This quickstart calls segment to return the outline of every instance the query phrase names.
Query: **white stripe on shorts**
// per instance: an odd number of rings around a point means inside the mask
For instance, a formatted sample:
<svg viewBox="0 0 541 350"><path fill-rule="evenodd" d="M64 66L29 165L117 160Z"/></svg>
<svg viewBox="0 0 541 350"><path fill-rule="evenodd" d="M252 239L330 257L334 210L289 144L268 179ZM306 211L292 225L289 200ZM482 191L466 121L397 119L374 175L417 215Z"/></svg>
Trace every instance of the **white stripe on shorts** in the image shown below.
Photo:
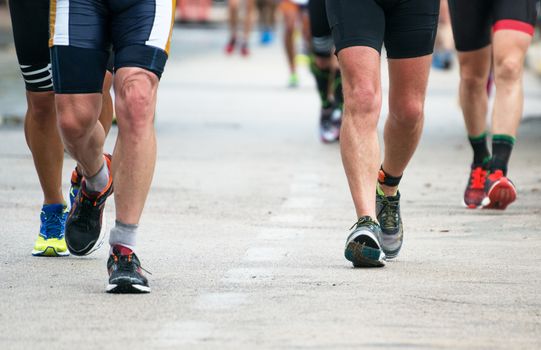
<svg viewBox="0 0 541 350"><path fill-rule="evenodd" d="M69 46L69 0L56 0L56 11L54 29L53 45Z"/></svg>
<svg viewBox="0 0 541 350"><path fill-rule="evenodd" d="M48 64L46 67L38 70L27 72L20 72L24 75L22 76L27 76L34 75L48 71L52 70L51 69L51 64ZM28 68L32 66L27 66L21 65L21 68Z"/></svg>
<svg viewBox="0 0 541 350"><path fill-rule="evenodd" d="M53 75L49 74L45 77L41 78L32 80L24 79L26 83L37 83L49 80L51 80Z"/></svg>
<svg viewBox="0 0 541 350"><path fill-rule="evenodd" d="M145 43L147 45L157 47L165 51L169 39L171 28L172 19L173 13L173 0L155 0L155 17L152 29L149 38Z"/></svg>

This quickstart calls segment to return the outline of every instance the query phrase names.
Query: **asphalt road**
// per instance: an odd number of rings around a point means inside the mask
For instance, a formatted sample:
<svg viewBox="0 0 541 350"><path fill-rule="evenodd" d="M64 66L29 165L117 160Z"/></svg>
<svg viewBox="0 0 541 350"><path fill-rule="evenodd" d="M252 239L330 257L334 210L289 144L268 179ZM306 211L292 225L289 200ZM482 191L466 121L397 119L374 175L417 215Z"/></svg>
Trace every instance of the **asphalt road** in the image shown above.
<svg viewBox="0 0 541 350"><path fill-rule="evenodd" d="M504 212L465 210L460 204L471 161L457 102L457 71L432 73L426 107L426 128L420 147L401 184L405 244L400 256L382 269L353 269L343 256L344 241L355 217L336 145L322 145L317 138L318 101L310 75L303 67L300 89L286 89L287 71L280 44L267 48L254 47L252 58L225 57L220 49L226 39L224 31L179 30L175 34L174 50L161 83L156 123L159 145L157 169L138 237L138 253L145 268L151 271L150 281L153 292L148 295L106 295L106 248L84 258L33 258L30 253L39 228L40 190L21 126L0 127L0 239L0 349L100 349L105 348L156 349L537 349L541 348L541 128L540 118L525 118L511 164L510 176L518 187L519 199ZM541 111L541 84L530 75L525 77L527 117ZM14 79L2 83L0 92L17 95L0 106L5 110L24 110L22 85ZM68 159L64 170L66 195L73 161ZM113 225L113 200L107 205L107 224ZM112 150L116 129L107 141L107 150ZM2 65L15 61L4 53Z"/></svg>

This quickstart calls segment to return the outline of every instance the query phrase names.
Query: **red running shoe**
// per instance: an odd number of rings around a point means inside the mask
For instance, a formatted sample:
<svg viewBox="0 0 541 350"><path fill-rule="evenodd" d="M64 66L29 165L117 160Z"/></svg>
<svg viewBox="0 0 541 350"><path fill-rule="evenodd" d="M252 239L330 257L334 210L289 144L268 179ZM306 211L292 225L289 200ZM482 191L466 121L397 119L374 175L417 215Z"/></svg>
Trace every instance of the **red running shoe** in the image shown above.
<svg viewBox="0 0 541 350"><path fill-rule="evenodd" d="M487 170L481 166L472 164L469 180L468 184L464 193L464 204L467 208L474 209L478 208L482 206L482 202L486 195L485 192L485 185L487 174Z"/></svg>
<svg viewBox="0 0 541 350"><path fill-rule="evenodd" d="M249 50L248 45L249 44L245 43L241 45L241 47L240 51L242 56L247 57L250 55L250 51Z"/></svg>
<svg viewBox="0 0 541 350"><path fill-rule="evenodd" d="M229 55L231 55L233 52L235 48L236 44L236 38L231 38L229 42L227 44L225 48L225 53Z"/></svg>
<svg viewBox="0 0 541 350"><path fill-rule="evenodd" d="M517 194L514 184L505 176L501 170L497 170L488 176L485 184L486 196L482 204L484 209L498 209L503 210L510 204L516 200Z"/></svg>

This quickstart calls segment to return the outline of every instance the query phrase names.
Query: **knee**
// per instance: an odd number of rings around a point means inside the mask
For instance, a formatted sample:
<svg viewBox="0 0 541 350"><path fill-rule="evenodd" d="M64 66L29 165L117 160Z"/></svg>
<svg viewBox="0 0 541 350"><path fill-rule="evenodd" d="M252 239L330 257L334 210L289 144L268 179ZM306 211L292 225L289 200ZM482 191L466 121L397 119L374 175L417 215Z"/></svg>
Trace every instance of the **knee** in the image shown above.
<svg viewBox="0 0 541 350"><path fill-rule="evenodd" d="M57 121L59 130L65 140L75 140L83 138L90 132L92 131L99 112L94 105L99 100L85 101L72 98L72 95L57 95L56 100Z"/></svg>
<svg viewBox="0 0 541 350"><path fill-rule="evenodd" d="M117 115L119 126L136 132L146 128L152 124L154 117L154 108L157 86L156 77L149 72L140 72L125 78L120 86L116 91L115 97L117 98L117 109L119 109Z"/></svg>
<svg viewBox="0 0 541 350"><path fill-rule="evenodd" d="M332 68L331 59L332 58L327 57L315 56L314 61L314 65L320 70L328 70Z"/></svg>
<svg viewBox="0 0 541 350"><path fill-rule="evenodd" d="M376 126L381 106L381 96L379 91L375 87L369 86L357 86L350 89L346 89L344 92L344 96L346 109L345 117L353 118L355 121L362 122L365 126L367 122Z"/></svg>
<svg viewBox="0 0 541 350"><path fill-rule="evenodd" d="M28 92L28 106L29 116L39 124L44 123L51 123L51 119L55 120L56 114L54 96L54 92L41 93L37 94Z"/></svg>
<svg viewBox="0 0 541 350"><path fill-rule="evenodd" d="M410 99L405 99L404 101L392 106L389 113L389 118L393 121L407 127L413 127L417 125L422 122L423 118L423 110L424 106L422 100L417 100L412 98Z"/></svg>
<svg viewBox="0 0 541 350"><path fill-rule="evenodd" d="M469 91L481 90L485 91L488 77L483 74L478 73L480 72L461 71L460 75L461 79L461 86Z"/></svg>
<svg viewBox="0 0 541 350"><path fill-rule="evenodd" d="M521 79L522 70L523 65L521 60L511 57L505 57L500 60L496 60L495 65L495 73L496 83L501 80L508 81L517 81Z"/></svg>

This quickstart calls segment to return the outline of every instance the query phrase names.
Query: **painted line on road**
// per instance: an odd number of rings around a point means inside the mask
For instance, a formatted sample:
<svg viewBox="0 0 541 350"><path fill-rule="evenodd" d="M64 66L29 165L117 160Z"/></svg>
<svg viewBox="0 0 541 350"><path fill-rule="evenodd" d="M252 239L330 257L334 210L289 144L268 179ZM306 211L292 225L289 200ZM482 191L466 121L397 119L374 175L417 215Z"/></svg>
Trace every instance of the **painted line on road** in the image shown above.
<svg viewBox="0 0 541 350"><path fill-rule="evenodd" d="M249 287L269 283L275 278L275 272L280 262L292 252L295 246L294 242L302 241L305 228L294 228L300 226L306 226L314 223L314 215L304 212L323 206L324 202L318 196L320 179L319 175L311 173L295 175L289 189L289 195L269 221L269 226L260 229L252 244L248 247L237 266L226 271L220 281L221 287L226 291L203 293L196 297L193 307L206 313L224 311L237 308L251 303ZM181 334L193 327L193 333L186 339L185 343L210 336L214 328L213 324L200 324L196 322L168 326L170 332L178 328ZM169 340L173 337L166 332ZM229 291L235 288L235 292ZM177 341L176 337L171 341Z"/></svg>

